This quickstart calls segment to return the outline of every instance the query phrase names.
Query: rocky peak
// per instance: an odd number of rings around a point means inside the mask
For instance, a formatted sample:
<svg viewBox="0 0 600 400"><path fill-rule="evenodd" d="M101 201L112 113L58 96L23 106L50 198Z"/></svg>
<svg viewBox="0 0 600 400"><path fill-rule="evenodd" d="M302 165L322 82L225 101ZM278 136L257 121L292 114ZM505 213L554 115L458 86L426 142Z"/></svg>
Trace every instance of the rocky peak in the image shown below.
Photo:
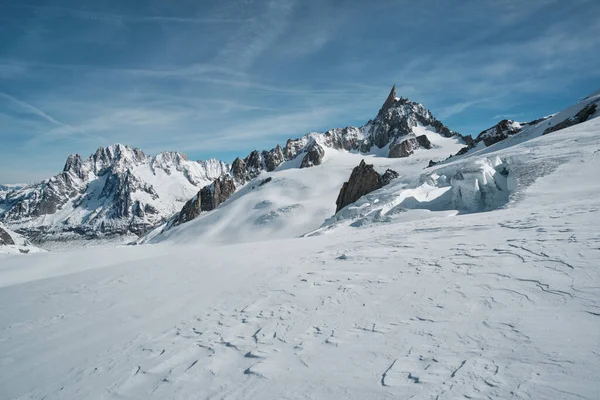
<svg viewBox="0 0 600 400"><path fill-rule="evenodd" d="M231 172L233 176L240 184L244 184L259 175L261 171L266 169L263 157L264 151L262 154L254 149L246 158L242 159L238 157L233 161Z"/></svg>
<svg viewBox="0 0 600 400"><path fill-rule="evenodd" d="M123 170L137 165L145 161L146 157L144 153L140 150L126 145L117 144L105 147L100 147L89 159L93 166L93 170L96 175L102 175L107 172L108 169Z"/></svg>
<svg viewBox="0 0 600 400"><path fill-rule="evenodd" d="M233 178L229 175L225 175L217 179L212 183L203 187L197 194L185 204L179 213L175 218L172 225L176 226L189 221L197 217L200 213L213 210L230 197L235 192L236 188Z"/></svg>
<svg viewBox="0 0 600 400"><path fill-rule="evenodd" d="M302 160L300 168L307 168L319 165L322 163L325 153L325 151L321 145L316 141L312 141L312 143L308 146L306 150L306 154Z"/></svg>
<svg viewBox="0 0 600 400"><path fill-rule="evenodd" d="M396 100L396 85L394 84L389 94L380 111L380 113L388 109L393 105Z"/></svg>
<svg viewBox="0 0 600 400"><path fill-rule="evenodd" d="M68 157L62 172L71 172L81 179L86 179L87 175L87 169L80 155L78 154L73 154Z"/></svg>
<svg viewBox="0 0 600 400"><path fill-rule="evenodd" d="M438 120L420 103L413 102L406 98L395 98L395 86L375 119L370 121L362 128L364 132L369 138L372 145L382 148L389 144L402 141L404 136L412 133L414 128L418 126L429 126L437 133L448 138L457 134L450 130Z"/></svg>
<svg viewBox="0 0 600 400"><path fill-rule="evenodd" d="M270 172L274 170L285 161L285 157L282 149L280 145L278 145L269 151L263 151L262 155L264 160L265 167L267 172Z"/></svg>

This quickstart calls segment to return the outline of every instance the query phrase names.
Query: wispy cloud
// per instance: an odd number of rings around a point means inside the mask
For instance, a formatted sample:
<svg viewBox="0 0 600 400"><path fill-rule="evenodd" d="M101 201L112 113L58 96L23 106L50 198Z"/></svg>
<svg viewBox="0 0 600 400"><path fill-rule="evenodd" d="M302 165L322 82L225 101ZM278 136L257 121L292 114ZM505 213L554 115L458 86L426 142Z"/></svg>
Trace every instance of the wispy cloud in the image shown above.
<svg viewBox="0 0 600 400"><path fill-rule="evenodd" d="M38 117L46 121L58 126L63 127L69 126L59 121L41 109L27 102L18 99L4 92L0 92L0 96L21 108L24 111L30 114Z"/></svg>
<svg viewBox="0 0 600 400"><path fill-rule="evenodd" d="M242 70L246 69L272 45L273 45L279 36L284 33L289 24L295 4L295 0L270 0L263 3L250 2L249 5L239 2L234 6L242 8L249 8L262 7L259 14L254 18L240 25L234 32L227 43L219 53L215 61L218 65L233 65Z"/></svg>
<svg viewBox="0 0 600 400"><path fill-rule="evenodd" d="M67 16L80 19L88 20L92 20L118 24L126 22L135 23L150 22L173 23L198 24L235 24L249 21L249 18L226 18L167 16L161 15L140 15L111 13L89 10L82 8L72 8L53 6L15 3L5 3L0 5L1 8L14 8L29 9L33 10L43 17L49 18L63 16Z"/></svg>

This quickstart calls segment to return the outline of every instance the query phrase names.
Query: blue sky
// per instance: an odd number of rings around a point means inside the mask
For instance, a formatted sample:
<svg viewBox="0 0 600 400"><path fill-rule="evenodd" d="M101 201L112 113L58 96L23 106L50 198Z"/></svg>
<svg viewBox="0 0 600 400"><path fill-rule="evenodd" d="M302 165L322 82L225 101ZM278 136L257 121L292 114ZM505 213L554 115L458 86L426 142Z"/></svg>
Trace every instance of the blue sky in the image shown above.
<svg viewBox="0 0 600 400"><path fill-rule="evenodd" d="M60 171L69 153L88 155L98 147L118 142L133 145L151 154L166 150L184 151L192 159L215 157L229 161L254 149L269 148L310 131L362 124L375 116L394 82L400 95L423 103L448 126L462 133L475 134L505 117L525 121L560 110L600 87L600 2L595 0L430 0L419 1L253 0L210 1L186 0L104 0L0 1L0 183L37 181Z"/></svg>

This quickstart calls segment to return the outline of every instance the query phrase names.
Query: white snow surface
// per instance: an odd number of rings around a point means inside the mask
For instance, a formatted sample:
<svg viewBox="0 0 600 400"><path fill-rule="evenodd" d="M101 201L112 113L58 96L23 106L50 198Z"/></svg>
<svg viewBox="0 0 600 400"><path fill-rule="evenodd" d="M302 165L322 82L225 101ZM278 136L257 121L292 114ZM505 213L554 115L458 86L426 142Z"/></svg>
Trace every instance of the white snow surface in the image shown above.
<svg viewBox="0 0 600 400"><path fill-rule="evenodd" d="M304 169L298 169L302 157L298 157L283 164L272 173L263 173L240 189L216 210L202 214L193 220L163 232L164 224L142 238L141 243L157 243L165 241L171 243L209 242L226 243L298 237L317 228L335 212L337 196L342 185L349 177L353 168L363 159L368 163L374 164L376 169L381 172L389 168L396 170L401 176L397 182L411 182L423 172L423 168L432 157L447 157L465 146L458 138L446 138L424 127L416 127L413 132L417 135L426 134L434 147L430 150L420 149L409 157L395 159L335 150L324 146L325 156L322 165ZM260 183L270 177L271 181L262 185Z"/></svg>
<svg viewBox="0 0 600 400"><path fill-rule="evenodd" d="M425 209L421 180L398 182L374 193L369 204L383 203L381 210L406 200L399 200L405 190L417 191L415 203L424 209L408 209L389 215L389 219L351 225L364 217L339 219L323 236L284 238L302 227L271 230L282 237L266 240L257 224L256 235L241 243L216 243L201 235L204 218L216 218L225 229L227 215L240 218L242 210L212 215L245 202L249 222L257 215L300 203L303 219L320 209L307 199L288 200L305 190L312 181L300 174L314 174L316 178L339 184L359 157L328 153L329 169L283 170L273 175L273 181L238 197L206 217L187 224L188 235L175 228L168 240L155 245L87 249L0 257L0 399L597 399L600 392L600 120L597 119L490 154L462 159L421 173L430 193L455 190L451 181L441 179L461 171L483 193L506 166L513 179L505 205L494 194L491 206L475 210ZM402 161L369 159L380 167ZM239 221L244 234L255 235Z"/></svg>

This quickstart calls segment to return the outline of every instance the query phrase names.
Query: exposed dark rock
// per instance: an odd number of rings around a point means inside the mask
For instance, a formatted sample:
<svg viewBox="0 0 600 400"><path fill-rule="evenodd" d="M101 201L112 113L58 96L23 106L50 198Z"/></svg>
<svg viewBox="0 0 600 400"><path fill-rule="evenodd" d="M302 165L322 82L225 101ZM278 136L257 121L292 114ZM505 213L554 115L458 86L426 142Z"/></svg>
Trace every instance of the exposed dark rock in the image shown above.
<svg viewBox="0 0 600 400"><path fill-rule="evenodd" d="M358 166L354 168L348 181L344 183L336 201L336 213L348 205L356 201L363 196L386 185L399 176L397 172L388 169L382 176L374 169L373 165L366 164L363 159Z"/></svg>
<svg viewBox="0 0 600 400"><path fill-rule="evenodd" d="M245 184L259 175L262 171L266 169L265 163L263 158L263 154L268 154L271 152L265 152L261 153L255 150L253 151L244 159L236 158L232 165L231 173L236 180L241 184ZM273 167L276 155L274 151L273 157L270 161Z"/></svg>
<svg viewBox="0 0 600 400"><path fill-rule="evenodd" d="M211 184L204 187L200 190L201 206L201 211L210 211L216 208L230 197L235 191L235 183L231 176L226 175L217 179Z"/></svg>
<svg viewBox="0 0 600 400"><path fill-rule="evenodd" d="M301 168L306 168L318 165L322 162L324 154L324 147L340 150L353 151L364 153L370 152L374 146L382 148L391 144L390 157L405 157L413 153L416 148L430 149L432 145L426 136L422 135L416 138L407 135L413 135L413 128L420 126L426 126L430 127L439 134L445 137L459 136L464 138L466 142L472 142L471 136L464 137L448 128L431 114L422 104L414 102L402 97L396 98L396 89L394 85L378 113L376 118L359 128L355 127L337 128L329 130L324 133L311 133L301 138L288 140L283 148L280 145L269 151L253 152L245 158L237 158L232 165L231 173L237 182L245 184L260 174L261 170L272 171L284 162L302 155ZM315 140L316 134L320 140ZM403 140L410 140L403 144Z"/></svg>
<svg viewBox="0 0 600 400"><path fill-rule="evenodd" d="M0 228L0 245L14 245L15 243L10 234L5 230L1 227Z"/></svg>
<svg viewBox="0 0 600 400"><path fill-rule="evenodd" d="M323 148L317 142L313 142L309 147L302 161L300 168L306 168L315 166L320 165L323 159L325 152Z"/></svg>
<svg viewBox="0 0 600 400"><path fill-rule="evenodd" d="M278 145L269 151L264 151L262 153L266 170L268 173L274 170L286 160L284 156L283 151L280 145Z"/></svg>
<svg viewBox="0 0 600 400"><path fill-rule="evenodd" d="M187 202L185 204L173 222L173 227L184 223L196 218L200 214L201 210L201 202L200 191L199 193Z"/></svg>
<svg viewBox="0 0 600 400"><path fill-rule="evenodd" d="M227 174L216 180L212 183L203 187L197 194L185 204L180 212L173 221L172 225L176 226L196 218L200 213L213 210L230 197L235 191L235 184L233 178Z"/></svg>
<svg viewBox="0 0 600 400"><path fill-rule="evenodd" d="M67 172L71 171L72 172L81 179L86 179L86 172L84 169L84 164L82 159L79 154L73 154L68 157L62 172Z"/></svg>
<svg viewBox="0 0 600 400"><path fill-rule="evenodd" d="M237 157L232 164L232 169L231 169L233 177L239 182L243 184L249 181L250 179L245 161L241 158Z"/></svg>
<svg viewBox="0 0 600 400"><path fill-rule="evenodd" d="M557 131L586 121L596 112L597 108L597 103L591 103L587 105L574 116L566 119L559 123L554 126L547 129L543 132L543 135Z"/></svg>
<svg viewBox="0 0 600 400"><path fill-rule="evenodd" d="M358 166L354 168L348 181L344 183L336 201L336 213L348 205L355 202L362 196L380 188L383 186L382 178L380 174L374 170L373 165L368 165L362 160Z"/></svg>
<svg viewBox="0 0 600 400"><path fill-rule="evenodd" d="M431 160L430 160L427 167L425 168L429 168L434 166L439 163L440 162L438 162Z"/></svg>
<svg viewBox="0 0 600 400"><path fill-rule="evenodd" d="M472 148L468 146L466 146L462 148L454 155L456 156L460 156L465 154Z"/></svg>
<svg viewBox="0 0 600 400"><path fill-rule="evenodd" d="M268 178L262 180L259 184L259 186L262 186L272 181L272 177L268 177Z"/></svg>
<svg viewBox="0 0 600 400"><path fill-rule="evenodd" d="M387 169L381 177L382 183L383 186L387 185L393 180L399 177L399 175L396 171L389 169Z"/></svg>
<svg viewBox="0 0 600 400"><path fill-rule="evenodd" d="M419 144L415 138L410 138L405 140L398 144L393 144L390 148L388 155L389 158L398 158L407 157L412 154L413 154L415 150L419 148Z"/></svg>
<svg viewBox="0 0 600 400"><path fill-rule="evenodd" d="M430 149L432 148L432 144L431 143L426 135L421 135L416 137L416 140L420 147L426 149Z"/></svg>
<svg viewBox="0 0 600 400"><path fill-rule="evenodd" d="M461 135L461 137L464 141L465 143L468 147L472 147L475 145L474 140L471 135Z"/></svg>
<svg viewBox="0 0 600 400"><path fill-rule="evenodd" d="M396 100L396 87L394 84L387 98L382 107L383 110L387 110L388 109L393 105Z"/></svg>

